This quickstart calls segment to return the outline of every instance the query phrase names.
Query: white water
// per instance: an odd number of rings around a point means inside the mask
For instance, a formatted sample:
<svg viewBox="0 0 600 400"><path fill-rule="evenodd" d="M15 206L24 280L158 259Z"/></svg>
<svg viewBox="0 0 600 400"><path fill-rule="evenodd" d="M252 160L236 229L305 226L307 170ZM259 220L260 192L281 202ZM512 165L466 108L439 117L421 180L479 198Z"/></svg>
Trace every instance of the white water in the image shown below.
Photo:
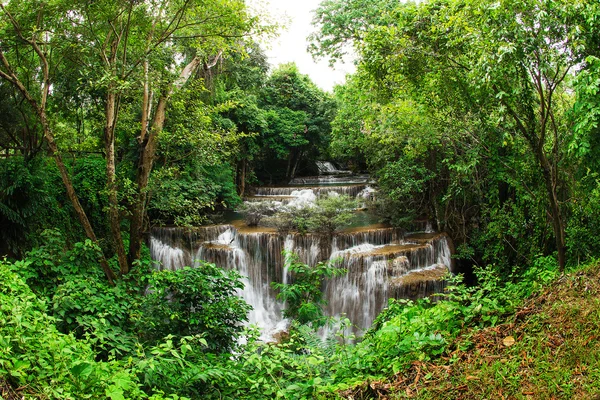
<svg viewBox="0 0 600 400"><path fill-rule="evenodd" d="M335 277L323 288L327 301L326 314L333 316L347 316L357 328L356 333L369 327L376 316L387 303L387 299L394 294L390 286L390 280L411 272L442 264L450 268L450 252L446 235L434 236L426 242L409 246L410 237L405 240L396 236L392 229L381 229L337 235L326 245L318 235L289 234L284 237L273 232L243 233L230 226L212 227L196 234L206 240L190 245L190 249L181 249L164 242L175 236L173 229L165 235L166 229L154 233L150 244L153 257L163 263L163 268L175 269L183 267L186 259L195 259L194 265L200 265L199 260L216 263L226 269L237 269L245 278L245 289L238 294L254 308L249 315L250 323L257 325L261 330L263 340L272 340L274 334L285 329L287 324L282 317L283 304L275 298L276 294L270 286L272 281L289 283L290 276L282 256L282 250L292 251L299 255L301 261L310 265L326 260L338 260L338 264L347 270L346 275ZM430 294L421 289L406 290L420 297ZM178 243L194 243L193 239L183 237ZM185 236L186 232L180 229L179 234ZM437 291L444 286L433 286ZM162 231L164 238L158 237ZM397 241L390 245L389 240Z"/></svg>
<svg viewBox="0 0 600 400"><path fill-rule="evenodd" d="M354 334L369 327L376 316L387 304L388 298L396 296L422 297L443 289L443 283L426 281L412 287L397 287L398 278L414 272L443 265L449 270L452 261L447 236L433 234L423 237L405 237L400 230L389 228L377 228L338 233L328 238L313 234L290 234L283 236L273 232L241 232L231 225L200 227L192 232L171 228L159 228L153 231L150 243L152 257L166 269L177 269L187 265L200 266L200 260L214 263L226 269L237 269L244 277L244 289L239 293L253 308L249 315L250 323L260 327L263 340L270 341L276 333L286 329L287 322L282 315L284 305L276 299L276 294L271 286L272 282L291 283L291 277L282 254L283 250L296 253L302 262L313 266L322 261L334 261L348 272L344 275L333 278L324 286L324 294L328 302L325 314L338 317L347 316L355 327ZM278 187L258 188L252 201L267 201L277 209L310 207L320 196L346 194L364 203L375 198L376 191L361 177L363 184L303 188L299 187ZM330 163L322 162L318 168L329 174L345 174ZM336 179L336 183L352 182L353 176L343 177L337 175L321 177L317 179ZM431 233L431 223L423 227Z"/></svg>
<svg viewBox="0 0 600 400"><path fill-rule="evenodd" d="M158 268L170 270L175 270L185 265L184 251L182 249L171 246L154 237L151 237L150 242L151 258L160 264Z"/></svg>
<svg viewBox="0 0 600 400"><path fill-rule="evenodd" d="M294 198L287 203L287 207L292 208L297 208L312 207L316 201L317 197L312 189L305 189L303 190L295 190L291 192L291 196Z"/></svg>
<svg viewBox="0 0 600 400"><path fill-rule="evenodd" d="M326 174L333 174L341 172L330 162L326 161L318 161L316 162L319 172L319 173Z"/></svg>

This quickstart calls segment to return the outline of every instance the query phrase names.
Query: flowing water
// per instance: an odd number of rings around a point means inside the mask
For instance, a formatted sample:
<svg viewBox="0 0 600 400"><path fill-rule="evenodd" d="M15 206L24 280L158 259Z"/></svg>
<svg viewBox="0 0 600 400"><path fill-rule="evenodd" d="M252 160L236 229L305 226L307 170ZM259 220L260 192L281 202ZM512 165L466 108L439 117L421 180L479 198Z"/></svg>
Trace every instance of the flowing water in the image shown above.
<svg viewBox="0 0 600 400"><path fill-rule="evenodd" d="M271 282L290 282L291 278L285 268L283 250L296 252L303 263L314 265L321 261L331 260L348 271L345 275L332 278L323 288L327 302L326 315L348 317L355 327L354 332L359 333L370 326L376 316L387 304L389 298L420 298L443 290L444 284L440 279L451 267L450 239L445 234L432 232L428 224L422 223L418 233L407 234L398 229L367 223L336 233L331 237L315 234L280 234L269 228L249 228L241 220L234 220L230 224L209 226L189 229L163 227L153 229L149 243L152 257L161 268L174 270L189 265L199 267L202 261L214 263L226 269L237 269L245 278L245 288L238 294L254 307L249 316L250 322L259 326L265 340L269 340L278 331L285 330L286 322L282 316L283 304L277 300ZM356 176L347 176L346 182L338 181L335 186L287 187L258 188L254 196L246 201L270 201L281 204L301 206L332 192L351 196L364 201L375 196L375 191L366 183L355 184ZM334 172L328 171L329 175L323 177L337 176Z"/></svg>

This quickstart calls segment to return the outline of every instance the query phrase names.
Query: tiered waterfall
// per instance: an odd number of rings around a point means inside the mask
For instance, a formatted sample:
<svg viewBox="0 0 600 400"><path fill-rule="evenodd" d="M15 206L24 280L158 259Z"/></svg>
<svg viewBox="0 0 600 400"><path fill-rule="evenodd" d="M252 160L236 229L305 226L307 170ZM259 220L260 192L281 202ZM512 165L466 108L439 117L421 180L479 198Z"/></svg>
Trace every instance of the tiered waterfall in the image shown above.
<svg viewBox="0 0 600 400"><path fill-rule="evenodd" d="M328 303L325 314L332 316L347 316L356 327L355 332L368 328L378 314L386 305L389 298L420 298L443 290L444 283L440 279L451 267L450 239L445 234L432 232L406 233L398 229L376 225L368 225L345 230L328 237L322 235L292 233L283 235L270 228L249 228L240 219L228 224L187 229L166 227L153 229L150 240L151 255L161 269L177 269L187 265L199 267L202 261L214 263L226 269L236 269L245 277L245 289L239 294L254 308L249 316L250 322L259 326L267 339L276 331L286 329L282 314L283 305L277 299L270 282L287 282L291 279L284 267L283 250L294 251L303 263L314 265L321 261L331 260L347 270L346 274L330 279L323 289ZM298 201L310 201L331 192L348 195L362 199L372 197L374 192L369 185L368 177L348 175L344 173L324 176L304 178L302 182L291 182L302 185L273 188L258 188L254 196L246 201L270 201L282 204ZM326 185L305 186L307 181ZM337 179L332 186L332 178Z"/></svg>

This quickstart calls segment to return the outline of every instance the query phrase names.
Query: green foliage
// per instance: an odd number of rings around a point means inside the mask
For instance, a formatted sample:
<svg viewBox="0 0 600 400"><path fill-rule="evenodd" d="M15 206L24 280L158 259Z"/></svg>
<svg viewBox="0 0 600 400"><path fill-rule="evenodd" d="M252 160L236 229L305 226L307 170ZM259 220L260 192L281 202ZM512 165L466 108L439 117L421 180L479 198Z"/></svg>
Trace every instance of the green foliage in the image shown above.
<svg viewBox="0 0 600 400"><path fill-rule="evenodd" d="M243 300L236 296L238 290L244 288L237 271L225 271L212 264L202 264L195 268L186 268L175 271L155 271L149 278L147 293L143 301L138 327L148 341L157 341L171 333L180 337L200 335L207 342L209 350L218 351L225 351L231 348L242 331L241 323L247 320L247 316L250 306Z"/></svg>
<svg viewBox="0 0 600 400"><path fill-rule="evenodd" d="M108 199L107 192L105 188L106 182L106 162L103 158L91 156L76 159L73 166L73 184L82 205L91 221L96 228L98 236L105 237L109 228L106 219L105 212L108 206Z"/></svg>
<svg viewBox="0 0 600 400"><path fill-rule="evenodd" d="M292 178L299 169L302 163L308 163L319 158L322 154L326 154L329 141L330 123L333 118L335 104L330 96L318 88L307 75L301 74L295 64L283 64L273 71L263 86L259 96L259 104L264 111L263 116L265 124L257 139L260 152L256 157L256 171L259 178L271 182Z"/></svg>
<svg viewBox="0 0 600 400"><path fill-rule="evenodd" d="M239 381L222 389L230 398L267 399L309 399L318 397L321 387L325 382L322 374L327 368L327 357L317 348L311 348L312 354L303 354L298 351L298 336L292 334L288 342L277 345L266 345L253 342L248 345L238 361L231 366L239 371Z"/></svg>
<svg viewBox="0 0 600 400"><path fill-rule="evenodd" d="M292 283L288 284L273 282L272 287L279 291L277 298L285 303L286 307L284 311L284 316L292 319L301 324L310 324L314 329L324 326L327 321L327 317L323 313L322 307L326 304L322 291L324 280L347 272L343 269L336 267L334 263L328 262L325 263L321 262L312 267L299 261L298 255L294 253L284 252L285 267L292 275Z"/></svg>
<svg viewBox="0 0 600 400"><path fill-rule="evenodd" d="M428 182L435 178L435 173L430 170L425 166L414 160L408 157L401 157L396 161L387 163L379 172L379 184L384 194L376 205L382 209L378 209L378 214L390 221L397 226L409 224L418 217L423 217L417 213L429 214L427 209L423 209L422 204L426 203L426 198L430 195Z"/></svg>
<svg viewBox="0 0 600 400"><path fill-rule="evenodd" d="M350 225L355 217L353 213L357 206L357 201L346 195L329 194L328 196L317 199L306 222L306 226L309 231L321 233L328 235L332 235L335 231Z"/></svg>
<svg viewBox="0 0 600 400"><path fill-rule="evenodd" d="M346 55L353 44L358 46L369 28L375 25L384 25L389 22L388 13L397 6L397 2L393 0L352 0L348 1L340 0L323 1L315 12L313 23L319 30L308 37L311 42L309 49L314 56L330 58L330 65L340 60Z"/></svg>
<svg viewBox="0 0 600 400"><path fill-rule="evenodd" d="M161 168L153 173L151 187L152 194L150 202L149 213L153 220L164 223L170 223L181 226L192 226L204 223L208 220L207 213L216 209L233 207L239 203L240 199L236 192L231 168L227 164L215 165L208 165L189 163L182 169L175 167Z"/></svg>
<svg viewBox="0 0 600 400"><path fill-rule="evenodd" d="M600 184L595 173L593 173L581 180L577 188L580 193L572 199L571 210L572 214L567 227L567 244L569 257L575 265L594 258L600 253L600 239L593 233L600 222L600 188Z"/></svg>
<svg viewBox="0 0 600 400"><path fill-rule="evenodd" d="M246 201L239 207L238 212L243 213L245 221L248 226L258 226L263 218L266 217L271 216L276 213L276 209L274 205L269 202L263 201L252 202L250 201Z"/></svg>
<svg viewBox="0 0 600 400"><path fill-rule="evenodd" d="M138 388L135 377L131 377L126 370L121 370L115 363L99 363L94 361L94 353L87 343L76 340L74 336L59 333L54 325L54 320L45 313L45 304L33 294L26 284L13 270L20 269L20 265L11 265L5 261L0 261L0 317L3 322L0 327L0 376L6 379L16 387L28 386L39 397L54 399L94 398L107 397L114 400L126 398L137 399L146 397Z"/></svg>
<svg viewBox="0 0 600 400"><path fill-rule="evenodd" d="M207 341L200 335L188 337L175 338L169 335L160 343L155 346L140 349L135 359L131 361L132 373L138 376L143 388L148 392L157 391L171 393L175 388L179 396L188 396L192 399L197 398L204 398L215 391L215 386L222 382L236 382L236 370L229 370L226 357L205 352L208 346Z"/></svg>
<svg viewBox="0 0 600 400"><path fill-rule="evenodd" d="M70 215L70 209L63 204L64 194L60 186L58 175L55 168L47 164L41 157L33 158L29 160L19 156L15 156L0 160L0 243L0 253L22 256L29 247L36 244L39 231L47 227L60 227L65 231L71 234L74 229L69 225Z"/></svg>
<svg viewBox="0 0 600 400"><path fill-rule="evenodd" d="M66 242L61 232L56 229L50 229L42 232L41 236L44 244L29 251L25 260L19 262L20 266L20 273L26 280L29 286L38 294L51 299L58 286L63 282L83 276L89 276L96 279L103 275L98 267L98 256L101 251L99 247L88 239L83 242L77 242L71 248Z"/></svg>
<svg viewBox="0 0 600 400"><path fill-rule="evenodd" d="M357 204L355 200L346 195L329 194L325 197L319 198L313 203L306 203L284 207L272 215L262 219L264 225L277 227L278 231L285 234L290 231L296 231L303 234L308 233L318 233L330 236L337 230L350 225L353 221L355 216L353 212L357 208Z"/></svg>
<svg viewBox="0 0 600 400"><path fill-rule="evenodd" d="M294 275L290 285L275 285L287 306L286 315L298 321L284 341L276 345L256 342L256 332L244 331L247 343L236 347L235 355L226 351L242 333L240 324L249 308L241 300L232 296L240 286L238 277L207 264L194 269L155 272L149 276L149 286L145 293L139 283L124 281L112 289L100 280L75 275L57 289L52 305L58 319L51 318L44 312L46 305L34 295L15 271L23 271L22 264L0 263L0 315L6 323L0 326L0 378L7 378L16 386L28 385L34 393L52 398L81 398L81 392L90 398L164 398L163 393L177 393L170 397L263 399L274 398L306 399L332 396L337 391L368 379L385 377L402 371L416 360L433 360L451 349L450 345L456 336L467 328L493 326L499 323L519 305L522 299L537 292L559 275L554 258L541 258L523 273L517 271L505 281L493 266L478 270L478 287L466 287L455 277L445 294L435 303L427 299L414 302L406 300L393 301L378 317L368 334L356 345L342 344L331 335L324 341L316 335L314 328L324 324L322 288L324 278L344 272L322 263L312 268L299 262L296 256L287 255L288 268ZM58 332L54 324L77 333L66 335ZM136 333L153 342L138 343L135 339ZM138 268L143 277L148 270L141 264ZM97 358L113 360L98 363Z"/></svg>
<svg viewBox="0 0 600 400"><path fill-rule="evenodd" d="M107 359L119 358L134 352L137 344L137 339L132 329L132 319L138 309L140 300L139 294L132 290L127 282L121 281L114 287L107 284L104 278L80 275L71 277L68 281L58 287L52 300L53 316L57 319L55 324L62 333L69 333L80 339L86 338L98 358Z"/></svg>

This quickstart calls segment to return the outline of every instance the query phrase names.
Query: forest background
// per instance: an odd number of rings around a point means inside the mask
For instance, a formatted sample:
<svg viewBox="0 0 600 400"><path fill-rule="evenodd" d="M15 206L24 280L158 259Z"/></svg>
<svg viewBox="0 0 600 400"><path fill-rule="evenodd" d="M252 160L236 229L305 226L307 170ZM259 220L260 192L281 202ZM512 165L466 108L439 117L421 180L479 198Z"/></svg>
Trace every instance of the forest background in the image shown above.
<svg viewBox="0 0 600 400"><path fill-rule="evenodd" d="M417 353L429 357L441 354L466 323L492 324L542 281L594 259L599 253L598 119L600 115L600 6L594 1L531 0L495 1L441 0L413 3L384 0L324 1L315 13L315 33L310 37L313 55L335 61L351 50L357 56L357 71L330 94L319 89L291 63L270 69L263 51L253 38L277 31L266 17L252 15L242 0L109 1L20 0L0 4L0 254L7 255L1 270L0 309L7 323L1 329L0 375L11 388L27 387L31 395L62 398L103 395L113 398L239 395L255 392L267 396L313 396L321 390L333 392L373 376L397 374ZM456 298L445 308L424 303L397 305L382 316L371 336L353 347L317 344L307 328L298 328L298 341L256 352L254 341L239 351L237 341L248 306L230 296L240 284L237 275L211 267L167 273L154 272L144 242L151 225L192 226L218 220L220 212L236 207L252 186L284 182L299 174L316 174L315 160L333 160L356 171L368 171L377 179L380 195L373 207L385 222L403 228L416 219L431 219L438 230L448 232L456 246L455 261L478 287L456 286ZM499 296L478 311L473 297ZM410 313L429 313L427 322L404 321ZM408 341L390 351L390 325L396 338ZM194 313L198 305L210 305L205 313ZM448 321L460 315L465 318L455 326Z"/></svg>

